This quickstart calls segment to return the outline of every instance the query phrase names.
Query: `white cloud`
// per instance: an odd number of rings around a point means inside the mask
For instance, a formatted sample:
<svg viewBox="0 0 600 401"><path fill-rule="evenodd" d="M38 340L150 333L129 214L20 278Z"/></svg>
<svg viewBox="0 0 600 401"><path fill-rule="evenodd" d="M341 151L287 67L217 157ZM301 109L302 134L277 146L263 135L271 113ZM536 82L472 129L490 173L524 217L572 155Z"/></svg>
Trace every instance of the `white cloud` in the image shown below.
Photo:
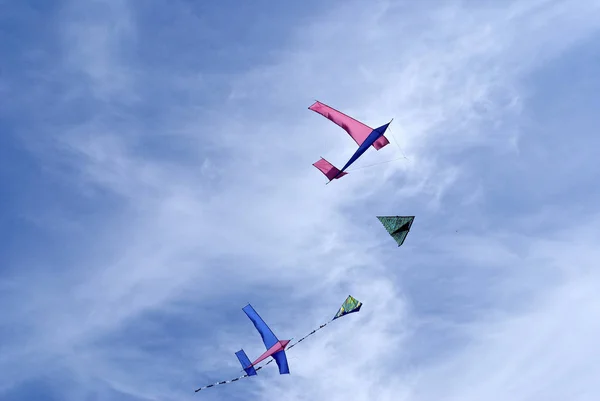
<svg viewBox="0 0 600 401"><path fill-rule="evenodd" d="M428 5L409 10L394 3L353 3L327 12L309 26L298 28L289 45L271 64L232 78L229 103L204 106L196 97L169 107L161 125L152 131L128 118L117 126L109 108L55 138L61 151L53 156L78 167L74 180L87 191L107 191L117 197L119 208L98 229L93 244L84 239L75 245L90 253L65 267L68 274L52 282L35 282L26 296L14 296L35 316L25 337L12 340L28 369L38 355L59 359L92 387L92 378L144 399L192 399L196 378L209 368L217 375L238 369L232 353L242 342L253 355L261 349L252 327L231 331L201 321L219 317L210 308L240 312L229 320L237 327L248 323L237 306L239 296L276 297L262 301L259 309L280 336L308 331L351 293L366 303L363 311L336 323L291 352L292 377L263 373L254 385L239 382L230 389L214 389L209 397L238 397L251 387L266 399L332 399L425 400L443 397L466 399L549 398L589 399L582 391L593 391L592 376L581 376L572 386L567 383L588 353L569 350L577 332L547 354L542 351L562 338L550 319L557 314L591 341L600 326L584 323L597 307L589 282L571 271L568 284L524 312L468 327L461 335L478 340L438 366L412 366L406 348L418 316L411 316L409 302L394 279L398 266L389 266L378 250L394 248L383 233L376 238L356 221L379 212L362 206L375 198L408 214L439 210L448 189L464 181L466 164L456 165L456 156L482 145L510 148L518 131L517 117L524 111L521 78L599 28L599 5L582 1L518 1L502 9L492 5L445 5L439 10ZM133 3L107 2L109 14L68 25L65 44L69 66L89 77L93 94L108 105L129 99L144 103L134 91L141 86L134 59L117 56L122 38L131 46L143 46L133 22ZM395 117L392 131L410 160L356 171L328 187L310 164L322 155L339 165L355 147L336 126L304 109L317 97L375 126ZM169 353L147 351L130 338L124 345L98 345L151 312L170 317L182 312L198 319ZM494 269L497 260L518 261L514 244L496 238L460 236L448 246L431 246L437 253ZM147 156L139 149L166 131L186 145L186 159L178 163ZM369 152L358 166L398 157L394 143L380 152ZM533 253L564 267L566 261L546 251L541 240L529 238ZM521 339L531 333L531 321L539 322L544 340ZM549 369L564 355L573 371ZM172 335L167 324L146 332L158 337ZM565 313L563 300L585 306L576 313ZM446 259L415 252L415 259L444 263ZM180 78L164 76L161 85L182 87ZM543 376L555 378L549 391L542 388ZM9 355L2 360L3 370L17 358ZM579 246L588 255L594 245L590 242ZM402 258L402 249L397 257L408 266L415 262ZM217 343L211 330L223 330ZM207 336L212 342L199 344L199 336ZM522 356L503 358L516 349ZM467 202L478 194L470 192L463 199ZM562 393L555 390L560 383L566 387ZM209 108L195 117L200 106ZM33 369L17 374L25 378ZM177 346L189 352L176 354ZM188 87L200 85L194 78Z"/></svg>
<svg viewBox="0 0 600 401"><path fill-rule="evenodd" d="M594 290L600 283L600 277L595 271L594 266L599 255L594 244L598 241L598 234L589 232L599 223L596 217L554 242L547 239L532 240L531 254L515 267L519 269L534 269L538 275L548 274L552 276L556 269L562 272L559 283L531 288L536 295L531 303L517 313L492 314L486 319L465 330L471 343L445 363L423 373L421 377L421 394L415 399L434 400L441 397L450 400L498 399L531 400L535 399L562 400L566 399L589 400L596 399L600 388L596 379L600 373L600 366L597 362L599 355L595 344L600 328L595 317L600 311L600 304ZM435 386L424 386L432 382ZM545 281L538 280L538 286Z"/></svg>

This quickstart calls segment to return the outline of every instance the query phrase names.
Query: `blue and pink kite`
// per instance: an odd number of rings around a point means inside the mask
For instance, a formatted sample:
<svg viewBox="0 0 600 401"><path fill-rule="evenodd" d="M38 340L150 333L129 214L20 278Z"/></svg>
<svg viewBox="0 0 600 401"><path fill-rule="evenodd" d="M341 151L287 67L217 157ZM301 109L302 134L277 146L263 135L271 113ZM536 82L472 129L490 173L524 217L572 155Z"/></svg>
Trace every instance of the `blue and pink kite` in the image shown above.
<svg viewBox="0 0 600 401"><path fill-rule="evenodd" d="M257 375L256 369L254 368L257 364L270 357L274 359L278 365L280 374L289 374L289 369L285 349L291 340L279 340L260 316L249 303L243 310L253 323L260 334L267 350L252 363L250 361L243 349L237 352L236 355L247 375L250 376Z"/></svg>
<svg viewBox="0 0 600 401"><path fill-rule="evenodd" d="M342 177L347 174L345 170L361 156L372 145L377 151L390 143L384 135L391 121L388 123L374 129L335 109L318 101L309 107L310 110L317 112L344 129L359 146L355 153L348 161L341 170L340 170L328 161L323 158L313 164L318 169L331 181Z"/></svg>

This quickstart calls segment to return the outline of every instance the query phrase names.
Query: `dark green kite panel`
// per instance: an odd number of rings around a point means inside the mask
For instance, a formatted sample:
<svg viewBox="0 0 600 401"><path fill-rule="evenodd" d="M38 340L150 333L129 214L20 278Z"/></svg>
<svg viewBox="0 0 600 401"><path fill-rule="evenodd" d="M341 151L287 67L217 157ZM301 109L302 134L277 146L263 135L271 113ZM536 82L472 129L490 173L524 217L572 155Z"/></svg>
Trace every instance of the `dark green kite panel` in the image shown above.
<svg viewBox="0 0 600 401"><path fill-rule="evenodd" d="M376 216L392 237L398 244L399 247L403 244L406 237L409 232L413 222L415 216Z"/></svg>

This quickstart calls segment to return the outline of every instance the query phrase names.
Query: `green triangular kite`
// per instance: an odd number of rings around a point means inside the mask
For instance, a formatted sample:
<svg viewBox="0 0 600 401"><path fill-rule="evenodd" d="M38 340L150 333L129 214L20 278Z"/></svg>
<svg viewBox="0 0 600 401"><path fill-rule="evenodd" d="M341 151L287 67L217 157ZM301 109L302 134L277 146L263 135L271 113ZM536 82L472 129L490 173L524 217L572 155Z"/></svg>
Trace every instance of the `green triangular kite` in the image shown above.
<svg viewBox="0 0 600 401"><path fill-rule="evenodd" d="M379 220L394 239L398 243L398 247L402 245L408 233L409 232L415 216L376 216Z"/></svg>

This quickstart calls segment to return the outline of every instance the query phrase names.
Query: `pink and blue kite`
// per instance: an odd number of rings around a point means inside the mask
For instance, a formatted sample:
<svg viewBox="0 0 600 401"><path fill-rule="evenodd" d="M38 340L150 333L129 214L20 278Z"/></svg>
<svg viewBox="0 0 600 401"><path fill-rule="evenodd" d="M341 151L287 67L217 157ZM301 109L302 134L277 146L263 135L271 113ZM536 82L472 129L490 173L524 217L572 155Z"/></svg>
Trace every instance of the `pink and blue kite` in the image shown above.
<svg viewBox="0 0 600 401"><path fill-rule="evenodd" d="M377 151L390 143L384 135L391 121L388 123L374 129L335 109L318 101L309 107L310 110L317 112L344 129L359 146L359 147L343 168L340 170L328 161L323 158L313 164L318 169L328 178L330 183L333 179L338 179L347 174L345 170L361 156L372 145Z"/></svg>
<svg viewBox="0 0 600 401"><path fill-rule="evenodd" d="M280 374L289 374L289 369L285 349L290 340L279 340L260 316L249 303L243 310L253 323L260 334L267 350L252 363L250 361L243 349L237 352L236 355L247 375L249 376L258 375L254 366L271 356L278 364Z"/></svg>
<svg viewBox="0 0 600 401"><path fill-rule="evenodd" d="M285 351L290 349L318 331L334 320L351 313L357 312L361 309L362 303L351 296L348 296L334 317L328 322L319 326L320 327L312 331L293 344L288 346L291 340L279 340L260 316L250 304L246 305L243 310L253 323L261 336L264 344L267 350L252 363L243 349L235 353L245 373L244 375L233 379L219 382L202 387L195 390L196 392L219 385L231 383L250 376L256 376L258 371L270 363L274 360L278 366L280 374L290 374L286 353ZM257 367L258 364L271 356L271 359L266 364Z"/></svg>

